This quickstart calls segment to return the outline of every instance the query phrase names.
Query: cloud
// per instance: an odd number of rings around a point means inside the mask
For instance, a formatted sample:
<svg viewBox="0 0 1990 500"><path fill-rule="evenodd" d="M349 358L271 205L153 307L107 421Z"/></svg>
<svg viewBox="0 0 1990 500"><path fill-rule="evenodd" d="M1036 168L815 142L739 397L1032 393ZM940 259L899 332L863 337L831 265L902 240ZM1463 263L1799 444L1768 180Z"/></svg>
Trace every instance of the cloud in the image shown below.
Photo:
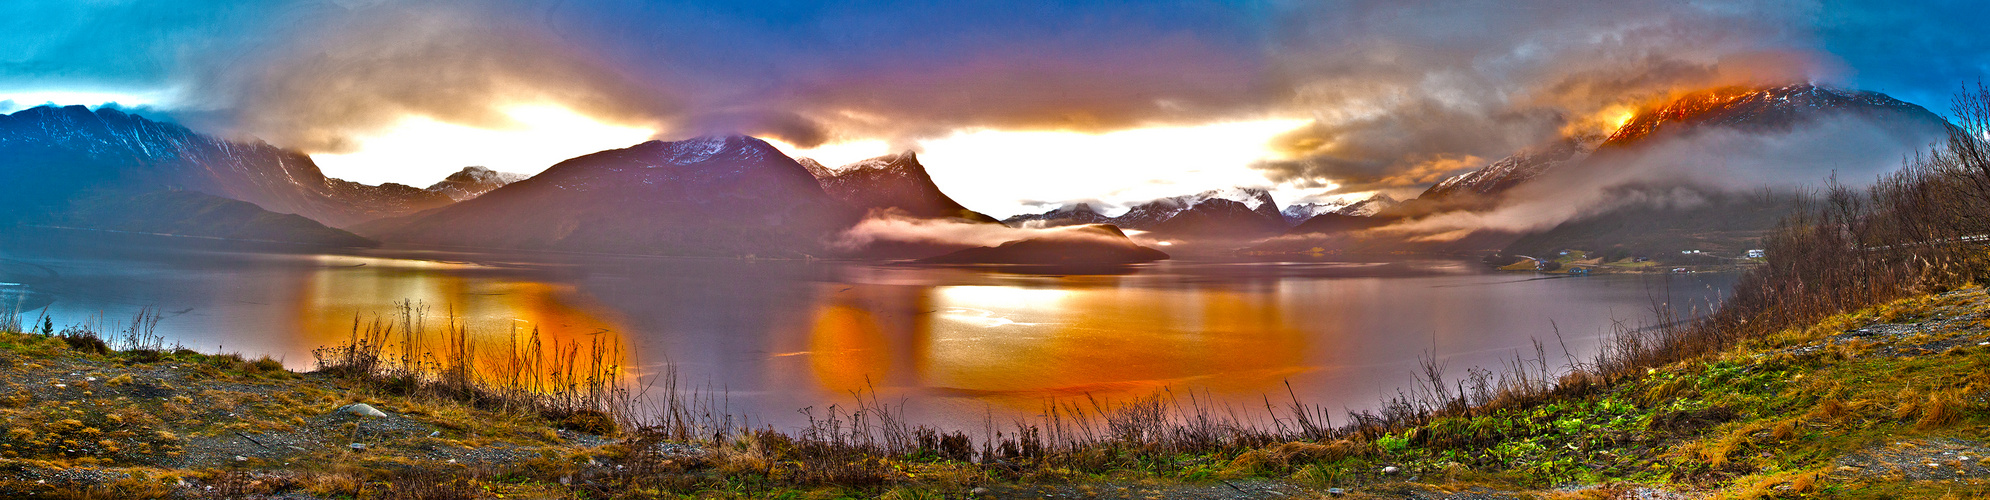
<svg viewBox="0 0 1990 500"><path fill-rule="evenodd" d="M202 73L194 85L214 91L215 105L225 110L235 128L279 144L315 152L348 152L355 134L385 128L408 116L424 116L451 123L494 128L515 125L506 108L526 104L555 104L615 124L660 126L681 119L685 111L669 91L644 84L611 66L585 56L586 49L567 44L534 25L517 21L508 13L416 3L364 6L298 29L290 40L228 64L247 62L253 71L212 70Z"/></svg>
<svg viewBox="0 0 1990 500"><path fill-rule="evenodd" d="M1277 180L1318 185L1323 177L1354 192L1424 183L1471 158L1487 162L1577 128L1601 128L1610 110L1694 88L1760 80L1819 79L1874 84L1907 98L1944 96L1957 80L1990 68L1965 3L1949 1L1910 5L1774 0L1603 3L1562 0L1396 2L1377 0L1230 2L1206 0L1147 2L743 2L628 0L546 3L521 0L292 0L188 2L14 2L0 9L0 86L171 93L178 98L156 105L197 126L255 136L313 152L336 152L410 114L476 126L507 126L506 105L559 104L611 123L653 126L669 139L710 132L760 133L804 148L833 140L874 139L903 144L974 128L1092 131L1268 118L1311 118L1315 125L1277 140L1287 157L1260 165Z"/></svg>
<svg viewBox="0 0 1990 500"><path fill-rule="evenodd" d="M859 250L881 243L904 243L928 245L974 247L993 247L1007 242L1040 237L1094 239L1105 241L1123 241L1092 231L1082 230L1083 226L1073 226L1049 228L1015 228L997 224L964 222L959 220L917 218L894 212L873 212L870 216L839 235L831 242L833 247L847 251Z"/></svg>
<svg viewBox="0 0 1990 500"><path fill-rule="evenodd" d="M1283 33L1277 67L1294 96L1287 107L1311 112L1316 125L1278 139L1292 159L1264 163L1275 180L1333 179L1349 191L1428 184L1444 173L1456 173L1572 133L1608 133L1606 114L1689 91L1734 84L1800 81L1827 76L1827 67L1810 54L1801 26L1804 9L1790 10L1787 2L1727 2L1719 4L1639 3L1599 4L1588 2L1539 0L1514 2L1342 2L1295 8L1293 25ZM1479 165L1440 161L1477 157Z"/></svg>
<svg viewBox="0 0 1990 500"><path fill-rule="evenodd" d="M1898 168L1903 157L1925 149L1945 133L1936 125L1875 120L1857 115L1841 115L1782 131L1757 132L1715 127L1687 135L1665 138L1627 150L1606 150L1590 157L1586 162L1555 171L1513 189L1492 210L1448 212L1376 229L1380 233L1401 235L1413 240L1447 240L1480 231L1517 233L1546 230L1566 221L1628 205L1690 206L1707 192L1743 192L1761 189L1798 189L1818 185L1830 177L1857 186Z"/></svg>

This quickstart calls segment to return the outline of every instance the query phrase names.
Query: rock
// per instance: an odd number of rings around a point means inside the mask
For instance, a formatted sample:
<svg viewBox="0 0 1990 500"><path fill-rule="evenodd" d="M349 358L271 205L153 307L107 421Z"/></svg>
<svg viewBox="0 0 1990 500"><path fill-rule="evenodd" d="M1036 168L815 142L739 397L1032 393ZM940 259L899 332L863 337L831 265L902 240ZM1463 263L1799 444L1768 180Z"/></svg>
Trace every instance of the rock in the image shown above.
<svg viewBox="0 0 1990 500"><path fill-rule="evenodd" d="M237 455L233 457L235 461L240 462L245 462L249 459L243 456Z"/></svg>
<svg viewBox="0 0 1990 500"><path fill-rule="evenodd" d="M432 438L437 437L441 435L441 431L433 431L427 436Z"/></svg>
<svg viewBox="0 0 1990 500"><path fill-rule="evenodd" d="M1382 469L1382 473L1387 474L1394 474L1400 471L1400 468L1393 466L1387 466Z"/></svg>
<svg viewBox="0 0 1990 500"><path fill-rule="evenodd" d="M1332 496L1341 496L1346 494L1348 492L1342 488L1329 488L1327 491L1328 494Z"/></svg>
<svg viewBox="0 0 1990 500"><path fill-rule="evenodd" d="M363 451L367 449L367 445L363 443L352 443L347 446L354 451Z"/></svg>
<svg viewBox="0 0 1990 500"><path fill-rule="evenodd" d="M969 491L970 495L975 496L981 496L990 494L993 491L988 488L984 487L976 487Z"/></svg>
<svg viewBox="0 0 1990 500"><path fill-rule="evenodd" d="M367 404L361 403L356 403L342 407L337 411L350 414L364 417L383 418L389 416L381 411Z"/></svg>

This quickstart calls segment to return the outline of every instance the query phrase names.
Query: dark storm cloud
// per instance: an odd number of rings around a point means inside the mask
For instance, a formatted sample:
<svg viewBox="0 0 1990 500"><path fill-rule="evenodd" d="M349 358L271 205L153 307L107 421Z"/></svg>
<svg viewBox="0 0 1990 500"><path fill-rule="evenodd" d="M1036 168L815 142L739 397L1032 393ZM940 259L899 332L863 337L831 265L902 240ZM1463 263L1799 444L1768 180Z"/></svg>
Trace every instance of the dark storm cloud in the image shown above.
<svg viewBox="0 0 1990 500"><path fill-rule="evenodd" d="M812 2L748 3L612 1L571 5L548 12L555 30L568 40L597 48L648 80L691 92L712 115L736 119L720 123L762 132L809 131L793 119L812 121L818 134L783 138L806 145L816 139L871 138L905 139L947 133L965 126L1099 131L1161 123L1190 123L1263 111L1275 93L1264 85L1264 8L1218 2L1182 1L1105 4L1086 2ZM742 117L777 117L765 131L735 120Z"/></svg>
<svg viewBox="0 0 1990 500"><path fill-rule="evenodd" d="M880 138L901 143L972 127L1093 131L1277 116L1313 118L1316 123L1277 141L1292 159L1264 165L1276 178L1304 183L1323 178L1358 189L1411 187L1577 129L1603 129L1603 112L1715 84L1790 79L1835 79L1888 91L1925 104L1984 71L1986 50L1964 2L1901 5L1762 0L1598 3L1569 0L1400 2L1365 0L1312 2L1176 1L1110 3L957 1L779 2L340 0L17 2L0 6L0 90L61 89L110 92L177 92L165 111L201 126L243 133L314 151L334 151L409 114L480 126L506 125L505 105L552 102L607 121L654 126L670 137L732 131L768 135L806 146L839 139Z"/></svg>

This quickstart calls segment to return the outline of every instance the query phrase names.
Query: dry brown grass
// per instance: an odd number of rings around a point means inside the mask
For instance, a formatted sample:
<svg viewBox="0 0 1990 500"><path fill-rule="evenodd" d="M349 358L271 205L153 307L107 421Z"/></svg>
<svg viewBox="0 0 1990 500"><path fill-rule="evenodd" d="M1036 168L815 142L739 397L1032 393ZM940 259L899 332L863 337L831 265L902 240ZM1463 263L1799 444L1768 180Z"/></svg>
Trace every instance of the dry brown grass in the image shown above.
<svg viewBox="0 0 1990 500"><path fill-rule="evenodd" d="M1965 403L1962 396L1955 391L1940 391L1928 396L1925 402L1921 404L1921 416L1916 422L1916 428L1924 430L1945 427L1953 424L1961 418Z"/></svg>

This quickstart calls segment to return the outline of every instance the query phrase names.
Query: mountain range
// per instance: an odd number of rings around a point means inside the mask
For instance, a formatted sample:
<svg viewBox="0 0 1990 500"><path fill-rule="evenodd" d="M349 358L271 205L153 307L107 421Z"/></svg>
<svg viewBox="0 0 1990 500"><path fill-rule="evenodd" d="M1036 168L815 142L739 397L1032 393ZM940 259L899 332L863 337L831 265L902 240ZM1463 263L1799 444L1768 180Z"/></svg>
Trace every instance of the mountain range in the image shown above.
<svg viewBox="0 0 1990 500"><path fill-rule="evenodd" d="M855 223L862 213L826 194L809 170L764 141L747 136L709 136L674 142L650 141L626 148L599 152L563 161L532 177L452 205L405 217L373 221L351 228L360 234L383 240L418 244L604 253L683 255L798 257L824 255L829 237Z"/></svg>
<svg viewBox="0 0 1990 500"><path fill-rule="evenodd" d="M1723 129L1757 133L1786 131L1831 118L1851 116L1868 119L1879 126L1926 130L1931 136L1942 133L1948 125L1944 119L1921 107L1875 92L1838 89L1805 83L1770 87L1730 87L1689 94L1637 112L1609 136L1579 135L1561 138L1544 145L1519 152L1481 168L1444 179L1423 192L1415 201L1426 203L1492 199L1516 187L1549 174L1585 168L1607 168L1651 142Z"/></svg>
<svg viewBox="0 0 1990 500"><path fill-rule="evenodd" d="M1269 191L1259 188L1230 188L1158 199L1136 205L1117 217L1106 217L1087 204L1068 205L1039 214L1024 214L1005 219L1004 223L1013 226L1051 227L1090 224L1109 224L1122 228L1150 232L1159 237L1191 239L1248 239L1265 237L1283 232L1290 226Z"/></svg>
<svg viewBox="0 0 1990 500"><path fill-rule="evenodd" d="M42 106L0 116L0 185L23 187L0 200L0 205L18 216L61 211L77 199L113 194L136 194L164 190L185 190L248 202L268 211L301 215L332 227L444 206L452 202L450 197L399 183L374 186L326 177L308 156L258 141L236 142L199 134L179 125L154 121L106 107L94 111L82 106Z"/></svg>
<svg viewBox="0 0 1990 500"><path fill-rule="evenodd" d="M1378 193L1367 198L1350 203L1343 202L1325 203L1296 203L1288 206L1280 211L1286 220L1295 226L1322 214L1334 214L1353 217L1372 217L1401 205L1400 201L1384 193Z"/></svg>
<svg viewBox="0 0 1990 500"><path fill-rule="evenodd" d="M745 136L709 136L674 142L653 141L568 159L530 177L470 166L425 189L397 184L367 185L324 176L307 155L255 141L221 139L109 108L43 106L0 116L0 183L17 188L0 203L0 223L337 245L392 243L604 253L763 257L881 256L836 248L835 240L868 217L979 225L1007 232L992 218L963 206L938 187L913 152L886 155L836 167L789 157L763 140ZM1151 200L1109 217L1096 205L1077 203L999 221L1017 228L1097 225L1146 233L1143 238L1211 242L1247 242L1285 234L1331 234L1365 229L1442 210L1485 209L1515 189L1544 179L1615 168L1658 140L1725 130L1764 132L1798 129L1834 116L1857 116L1895 127L1939 129L1947 124L1924 109L1879 94L1802 85L1720 89L1697 93L1642 109L1611 135L1568 136L1443 180L1406 203L1380 193L1353 203L1303 203L1281 208L1264 188L1231 188ZM1005 247L954 243L901 245L896 258L957 254L950 260L1014 260L1003 255L1054 253L1063 243L1042 240ZM1124 248L1112 259L1153 254ZM1591 224L1581 234L1607 234ZM1553 241L1533 238L1529 245L1550 245Z"/></svg>

